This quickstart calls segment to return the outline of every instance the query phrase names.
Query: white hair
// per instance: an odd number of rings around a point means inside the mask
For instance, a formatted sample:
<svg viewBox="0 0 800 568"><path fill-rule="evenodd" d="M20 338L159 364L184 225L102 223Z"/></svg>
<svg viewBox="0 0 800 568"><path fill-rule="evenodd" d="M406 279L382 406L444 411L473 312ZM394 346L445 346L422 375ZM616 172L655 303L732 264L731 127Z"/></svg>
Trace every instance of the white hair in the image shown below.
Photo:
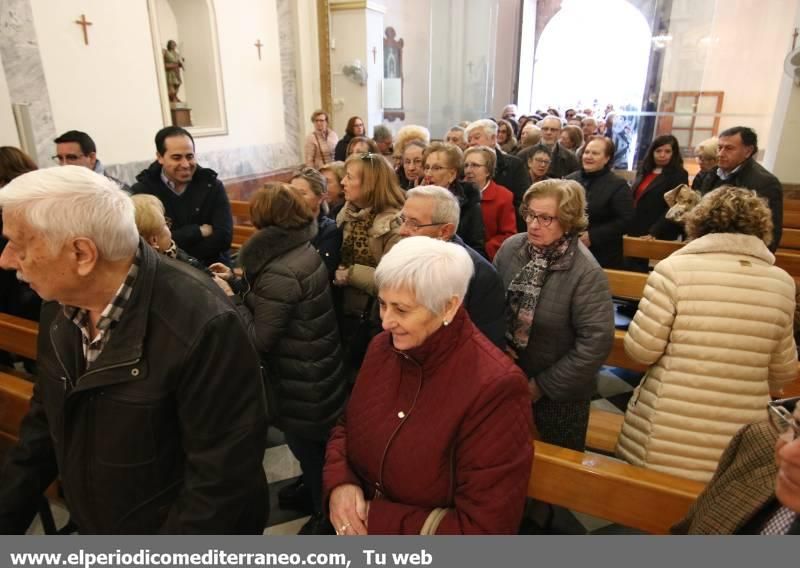
<svg viewBox="0 0 800 568"><path fill-rule="evenodd" d="M134 207L130 197L111 180L84 167L70 165L37 170L21 175L13 180L0 191L0 208L9 213L19 214L34 229L42 233L52 254L57 253L68 239L76 237L84 237L93 241L102 258L111 261L123 260L134 254L139 243L139 236L135 222Z"/></svg>
<svg viewBox="0 0 800 568"><path fill-rule="evenodd" d="M442 241L423 236L413 236L401 240L382 258L375 272L375 280L378 290L406 288L414 293L417 301L434 314L441 315L445 310L448 301L456 296L462 302L474 271L474 265L465 248L456 244Z"/></svg>
<svg viewBox="0 0 800 568"><path fill-rule="evenodd" d="M497 136L498 127L497 123L489 119L481 119L475 121L471 123L466 127L466 133L468 138L474 130L480 129L488 136Z"/></svg>
<svg viewBox="0 0 800 568"><path fill-rule="evenodd" d="M406 201L415 197L433 200L432 223L450 223L454 225L454 230L457 231L460 218L460 206L456 197L448 189L432 185L420 186L410 189L406 193Z"/></svg>

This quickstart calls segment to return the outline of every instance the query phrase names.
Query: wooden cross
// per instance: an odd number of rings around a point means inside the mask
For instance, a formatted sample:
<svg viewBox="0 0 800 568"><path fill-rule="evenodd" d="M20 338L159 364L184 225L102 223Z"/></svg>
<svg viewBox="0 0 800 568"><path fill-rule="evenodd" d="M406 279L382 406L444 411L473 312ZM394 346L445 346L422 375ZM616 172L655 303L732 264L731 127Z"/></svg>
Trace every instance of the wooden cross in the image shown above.
<svg viewBox="0 0 800 568"><path fill-rule="evenodd" d="M260 39L257 39L257 42L253 45L257 47L258 53L258 57L260 61L261 59L261 48L263 45L260 41Z"/></svg>
<svg viewBox="0 0 800 568"><path fill-rule="evenodd" d="M85 14L81 14L81 20L75 20L74 23L82 26L85 45L89 45L87 27L92 25L93 23L86 20Z"/></svg>
<svg viewBox="0 0 800 568"><path fill-rule="evenodd" d="M375 64L376 62L377 48L375 47L373 47L371 51L372 51L373 57L373 63Z"/></svg>

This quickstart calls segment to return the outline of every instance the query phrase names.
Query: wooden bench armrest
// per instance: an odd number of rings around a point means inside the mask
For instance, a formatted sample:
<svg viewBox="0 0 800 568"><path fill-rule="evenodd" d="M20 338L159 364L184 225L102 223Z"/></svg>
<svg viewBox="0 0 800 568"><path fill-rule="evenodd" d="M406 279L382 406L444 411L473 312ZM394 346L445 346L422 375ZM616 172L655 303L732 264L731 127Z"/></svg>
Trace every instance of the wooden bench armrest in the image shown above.
<svg viewBox="0 0 800 568"><path fill-rule="evenodd" d="M38 325L36 322L2 313L0 313L0 349L12 353L31 359L36 359L37 345Z"/></svg>

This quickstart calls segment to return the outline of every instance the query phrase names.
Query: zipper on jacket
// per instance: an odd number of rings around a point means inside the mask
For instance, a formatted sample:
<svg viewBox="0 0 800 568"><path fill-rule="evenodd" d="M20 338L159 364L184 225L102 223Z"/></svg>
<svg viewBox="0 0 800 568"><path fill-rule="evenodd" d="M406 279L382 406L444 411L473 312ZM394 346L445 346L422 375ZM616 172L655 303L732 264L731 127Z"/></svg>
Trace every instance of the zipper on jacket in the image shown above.
<svg viewBox="0 0 800 568"><path fill-rule="evenodd" d="M418 368L419 376L418 387L411 404L408 410L395 428L387 441L381 458L379 470L379 480L377 483L377 491L382 494L385 487L383 480L385 461L390 446L399 431L409 418L415 406L421 390L423 380L422 371L422 366L416 361L404 353L393 349L398 355L414 364Z"/></svg>

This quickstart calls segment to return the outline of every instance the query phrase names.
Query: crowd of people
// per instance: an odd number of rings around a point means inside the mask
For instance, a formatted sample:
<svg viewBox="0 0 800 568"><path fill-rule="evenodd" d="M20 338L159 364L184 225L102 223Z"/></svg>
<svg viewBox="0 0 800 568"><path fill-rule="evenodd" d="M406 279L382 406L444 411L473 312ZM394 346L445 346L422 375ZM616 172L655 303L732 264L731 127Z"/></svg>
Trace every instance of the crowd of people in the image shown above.
<svg viewBox="0 0 800 568"><path fill-rule="evenodd" d="M677 138L667 133L654 138L630 186L615 170L618 154L609 122L575 112L517 117L513 104L500 117L455 125L437 142L423 126L406 125L395 136L383 125L368 139L363 119L353 116L340 140L322 110L314 112L304 163L286 183L269 182L250 197L250 219L256 231L232 260L233 219L226 190L214 171L198 165L190 132L167 126L155 135L156 160L129 186L105 174L89 135L73 130L55 139L57 168L40 169L17 148L0 148L0 203L3 225L3 311L41 321L36 390L17 445L0 474L0 532L23 532L31 522L42 491L59 474L71 516L81 532L174 532L261 533L269 500L262 463L267 425L281 429L303 475L278 493L280 507L304 510L311 516L300 534L508 534L517 532L525 509L535 439L583 452L598 373L614 345L615 307L605 269L649 271L648 262L624 257L623 235L690 241L650 273L642 300L625 337L626 352L649 367L628 406L616 453L633 464L712 484L678 532L714 532L703 513L726 495L743 446L777 444L768 511L759 509L728 530L775 531L775 517L791 521L780 531L797 531L800 506L800 409L794 400L772 402L797 375L794 280L773 263L782 225L782 187L756 160L757 134L747 127L733 127L696 148L699 172L690 186ZM698 204L675 211L675 191L689 191ZM773 413L773 429L760 429Z"/></svg>

